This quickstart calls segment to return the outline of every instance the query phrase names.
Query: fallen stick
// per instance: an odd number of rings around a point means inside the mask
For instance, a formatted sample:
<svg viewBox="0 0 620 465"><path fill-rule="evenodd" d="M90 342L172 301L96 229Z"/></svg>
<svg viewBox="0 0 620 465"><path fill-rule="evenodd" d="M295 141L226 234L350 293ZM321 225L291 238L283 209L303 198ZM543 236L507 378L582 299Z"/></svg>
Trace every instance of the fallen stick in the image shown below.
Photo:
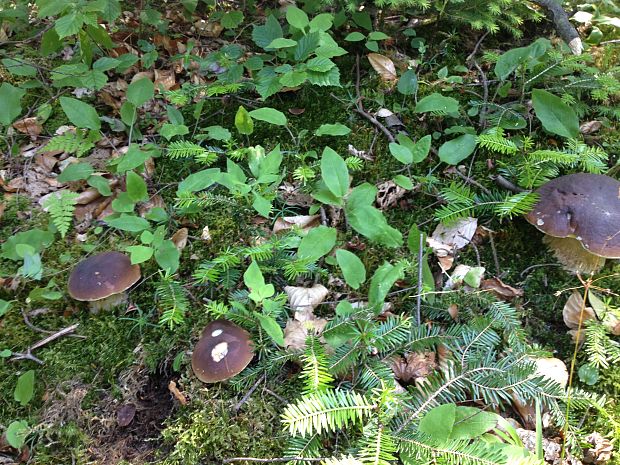
<svg viewBox="0 0 620 465"><path fill-rule="evenodd" d="M76 324L69 326L58 331L37 342L27 349L26 352L14 352L14 356L9 360L14 361L21 360L25 359L30 360L42 365L44 362L38 358L32 355L32 351L42 347L51 342L59 338L69 334L73 333L79 325L77 322Z"/></svg>

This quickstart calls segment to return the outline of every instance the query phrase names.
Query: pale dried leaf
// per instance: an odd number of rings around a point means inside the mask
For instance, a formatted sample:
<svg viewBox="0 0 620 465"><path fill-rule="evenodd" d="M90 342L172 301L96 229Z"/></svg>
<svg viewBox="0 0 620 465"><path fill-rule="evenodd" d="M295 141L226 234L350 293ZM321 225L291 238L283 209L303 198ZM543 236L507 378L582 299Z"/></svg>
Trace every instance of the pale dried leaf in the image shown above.
<svg viewBox="0 0 620 465"><path fill-rule="evenodd" d="M178 251L180 252L186 247L188 240L188 229L184 227L178 230L172 235L171 240L174 244Z"/></svg>
<svg viewBox="0 0 620 465"><path fill-rule="evenodd" d="M383 55L376 53L370 53L368 56L368 60L375 71L380 75L381 79L388 82L392 82L398 79L396 72L395 66L391 59Z"/></svg>
<svg viewBox="0 0 620 465"><path fill-rule="evenodd" d="M396 378L404 383L411 383L421 378L425 378L435 370L437 366L436 361L436 356L435 352L428 351L426 352L413 352L408 354L404 357L398 357L389 361L392 370Z"/></svg>
<svg viewBox="0 0 620 465"><path fill-rule="evenodd" d="M37 117L27 117L14 122L12 126L20 132L29 135L34 139L41 134L42 130L42 126L38 121Z"/></svg>
<svg viewBox="0 0 620 465"><path fill-rule="evenodd" d="M168 388L171 394L178 400L181 405L187 405L188 402L186 397L178 388L175 381L171 380L168 385Z"/></svg>
<svg viewBox="0 0 620 465"><path fill-rule="evenodd" d="M593 445L593 447L585 450L583 459L583 463L599 465L608 462L611 458L613 451L613 445L611 441L597 432L594 432L585 438L587 442Z"/></svg>
<svg viewBox="0 0 620 465"><path fill-rule="evenodd" d="M500 299L507 301L513 300L516 297L521 297L524 293L523 289L513 287L504 283L497 276L492 278L486 279L481 282L481 289L491 291L494 295Z"/></svg>
<svg viewBox="0 0 620 465"><path fill-rule="evenodd" d="M579 129L582 134L587 135L592 134L600 130L602 126L602 122L600 121L594 120L592 121L584 122L580 127Z"/></svg>
<svg viewBox="0 0 620 465"><path fill-rule="evenodd" d="M582 327L584 321L591 319L596 319L596 314L592 308L584 305L583 299L580 293L574 290L573 292L567 301L563 309L563 319L567 327L573 330L578 330L581 317L581 321ZM582 308L583 306L583 316L581 316Z"/></svg>
<svg viewBox="0 0 620 465"><path fill-rule="evenodd" d="M299 321L306 321L316 319L312 311L325 300L329 292L327 288L319 284L316 284L309 288L288 286L287 285L284 289L289 299L289 305L292 311L295 312L295 319Z"/></svg>
<svg viewBox="0 0 620 465"><path fill-rule="evenodd" d="M311 320L303 321L299 321L295 319L289 319L284 330L284 335L285 347L292 350L301 350L305 348L305 343L307 336L311 333L315 335L320 335L322 332L328 321L322 318L317 318Z"/></svg>
<svg viewBox="0 0 620 465"><path fill-rule="evenodd" d="M398 202L407 192L405 189L399 186L393 180L389 180L377 185L376 204L380 210L386 210L395 206Z"/></svg>
<svg viewBox="0 0 620 465"><path fill-rule="evenodd" d="M203 241L210 242L212 241L212 238L210 234L209 227L208 225L204 227L201 234L201 238Z"/></svg>
<svg viewBox="0 0 620 465"><path fill-rule="evenodd" d="M394 113L388 109L384 108L380 108L376 113L376 115L377 117L386 118L390 116L394 115Z"/></svg>
<svg viewBox="0 0 620 465"><path fill-rule="evenodd" d="M459 314L459 310L458 305L457 305L453 303L448 307L448 312L450 316L453 320L456 320L457 319Z"/></svg>
<svg viewBox="0 0 620 465"><path fill-rule="evenodd" d="M155 80L154 81L155 89L159 91L160 90L169 91L177 86L176 78L175 74L173 70L165 70L154 70L154 76Z"/></svg>
<svg viewBox="0 0 620 465"><path fill-rule="evenodd" d="M436 243L443 244L443 247L449 250L458 250L463 248L470 243L471 240L476 231L477 225L477 219L469 217L467 218L462 218L448 225L441 223L436 228L431 237Z"/></svg>
<svg viewBox="0 0 620 465"><path fill-rule="evenodd" d="M320 219L320 215L312 215L310 216L302 215L297 216L283 217L279 217L276 221L273 227L273 233L276 234L283 231L287 231L292 229L297 228L304 232L308 232L309 230L318 226L321 224Z"/></svg>

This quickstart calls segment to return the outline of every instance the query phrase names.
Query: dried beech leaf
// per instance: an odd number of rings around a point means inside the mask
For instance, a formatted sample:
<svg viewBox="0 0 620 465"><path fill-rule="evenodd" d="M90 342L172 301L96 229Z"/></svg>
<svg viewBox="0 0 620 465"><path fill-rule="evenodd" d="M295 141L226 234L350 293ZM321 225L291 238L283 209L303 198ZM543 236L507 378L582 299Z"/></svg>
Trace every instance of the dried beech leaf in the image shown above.
<svg viewBox="0 0 620 465"><path fill-rule="evenodd" d="M33 139L37 136L41 134L42 130L42 126L38 121L37 117L27 117L14 122L12 126L20 132L26 134L30 135Z"/></svg>
<svg viewBox="0 0 620 465"><path fill-rule="evenodd" d="M395 206L400 199L408 192L405 189L399 186L392 180L388 180L388 181L381 183L377 187L376 201L377 207L381 210L386 210Z"/></svg>
<svg viewBox="0 0 620 465"><path fill-rule="evenodd" d="M576 291L574 291L567 301L563 309L563 319L567 327L573 330L577 330L579 327L580 316L583 303L583 299L580 293ZM585 306L582 319L582 327L584 321L591 319L596 319L596 314L592 308Z"/></svg>
<svg viewBox="0 0 620 465"><path fill-rule="evenodd" d="M613 445L611 441L597 432L593 432L585 438L587 442L593 445L593 447L588 449L584 452L583 462L587 464L592 464L599 465L608 462L611 458L613 451Z"/></svg>
<svg viewBox="0 0 620 465"><path fill-rule="evenodd" d="M212 237L209 230L209 226L208 225L204 227L201 234L201 238L203 241L210 242L212 241Z"/></svg>
<svg viewBox="0 0 620 465"><path fill-rule="evenodd" d="M299 216L283 217L279 217L276 221L273 227L273 233L276 234L280 232L290 230L296 227L300 229L304 232L307 232L311 229L320 225L320 215L313 215L309 216L305 215L297 215Z"/></svg>
<svg viewBox="0 0 620 465"><path fill-rule="evenodd" d="M313 310L325 300L329 292L327 288L319 284L315 284L310 288L287 286L284 289L289 299L289 303L291 310L295 312L295 320L302 321L314 320L315 318Z"/></svg>
<svg viewBox="0 0 620 465"><path fill-rule="evenodd" d="M404 383L411 383L419 380L419 378L425 378L437 368L435 352L413 352L408 354L404 357L400 357L390 360L390 366L396 378Z"/></svg>
<svg viewBox="0 0 620 465"><path fill-rule="evenodd" d="M456 320L458 318L459 310L458 306L455 304L451 304L448 308L448 312L450 316L453 320Z"/></svg>
<svg viewBox="0 0 620 465"><path fill-rule="evenodd" d="M592 121L584 122L580 127L579 129L582 134L587 135L592 134L600 130L602 126L602 122L600 121L594 120Z"/></svg>
<svg viewBox="0 0 620 465"><path fill-rule="evenodd" d="M396 81L398 78L396 72L395 66L391 59L383 55L375 53L371 53L368 55L368 59L371 65L384 81L391 82Z"/></svg>
<svg viewBox="0 0 620 465"><path fill-rule="evenodd" d="M171 240L174 244L180 253L186 246L188 241L188 228L181 228L172 235Z"/></svg>
<svg viewBox="0 0 620 465"><path fill-rule="evenodd" d="M284 337L285 347L292 350L301 350L305 348L305 343L307 336L311 333L317 335L321 334L328 321L325 319L318 318L310 320L301 321L289 319L284 330Z"/></svg>
<svg viewBox="0 0 620 465"><path fill-rule="evenodd" d="M513 287L504 283L497 277L492 278L483 280L481 283L481 289L491 291L494 295L500 299L507 301L513 300L516 297L521 297L524 293L523 289Z"/></svg>
<svg viewBox="0 0 620 465"><path fill-rule="evenodd" d="M438 244L443 244L443 248L447 248L449 251L462 249L469 244L476 231L477 225L477 219L469 217L467 218L462 218L452 223L447 226L442 223L439 224L433 233L431 237L434 241L435 247L431 246L435 250Z"/></svg>

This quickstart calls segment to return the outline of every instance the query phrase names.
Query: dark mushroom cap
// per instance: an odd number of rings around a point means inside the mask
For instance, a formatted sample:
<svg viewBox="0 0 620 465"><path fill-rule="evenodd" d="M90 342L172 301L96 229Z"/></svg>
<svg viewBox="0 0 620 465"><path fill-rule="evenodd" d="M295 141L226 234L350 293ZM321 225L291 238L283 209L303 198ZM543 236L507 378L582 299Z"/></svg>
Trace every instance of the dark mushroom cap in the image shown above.
<svg viewBox="0 0 620 465"><path fill-rule="evenodd" d="M105 252L86 259L78 263L71 273L68 283L68 290L71 297L81 301L97 301L125 291L138 281L141 275L139 265L132 265L129 257L119 252Z"/></svg>
<svg viewBox="0 0 620 465"><path fill-rule="evenodd" d="M544 233L554 237L569 237L578 240L588 252L606 258L620 258L620 182L608 176L588 173L579 173L559 177L538 188L535 192L540 195L539 201L531 212L526 215L526 219Z"/></svg>
<svg viewBox="0 0 620 465"><path fill-rule="evenodd" d="M192 358L192 368L196 376L205 383L212 383L226 380L238 374L249 364L253 357L253 351L249 333L243 329L226 320L216 320L206 326L199 341L194 348Z"/></svg>

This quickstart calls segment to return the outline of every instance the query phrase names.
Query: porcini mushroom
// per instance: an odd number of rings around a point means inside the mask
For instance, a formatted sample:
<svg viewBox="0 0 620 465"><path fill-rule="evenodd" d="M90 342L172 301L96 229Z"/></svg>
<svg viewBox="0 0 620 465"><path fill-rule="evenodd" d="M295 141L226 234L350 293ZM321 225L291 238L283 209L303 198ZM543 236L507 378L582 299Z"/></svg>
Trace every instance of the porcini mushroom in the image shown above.
<svg viewBox="0 0 620 465"><path fill-rule="evenodd" d="M202 382L213 383L226 380L238 374L249 364L253 357L253 350L249 333L243 329L226 320L216 320L207 325L193 351L192 358L192 368L195 374Z"/></svg>
<svg viewBox="0 0 620 465"><path fill-rule="evenodd" d="M71 273L68 282L68 291L71 297L80 301L88 301L92 312L109 309L120 304L125 301L127 296L125 291L138 281L141 275L139 266L131 264L130 258L124 254L112 251L98 254L88 258L78 263Z"/></svg>
<svg viewBox="0 0 620 465"><path fill-rule="evenodd" d="M527 220L546 235L544 240L554 252L558 260L569 270L579 273L594 273L601 269L607 258L620 259L620 182L608 176L588 173L579 173L559 177L541 186L535 191L540 197L532 211L525 216Z"/></svg>

